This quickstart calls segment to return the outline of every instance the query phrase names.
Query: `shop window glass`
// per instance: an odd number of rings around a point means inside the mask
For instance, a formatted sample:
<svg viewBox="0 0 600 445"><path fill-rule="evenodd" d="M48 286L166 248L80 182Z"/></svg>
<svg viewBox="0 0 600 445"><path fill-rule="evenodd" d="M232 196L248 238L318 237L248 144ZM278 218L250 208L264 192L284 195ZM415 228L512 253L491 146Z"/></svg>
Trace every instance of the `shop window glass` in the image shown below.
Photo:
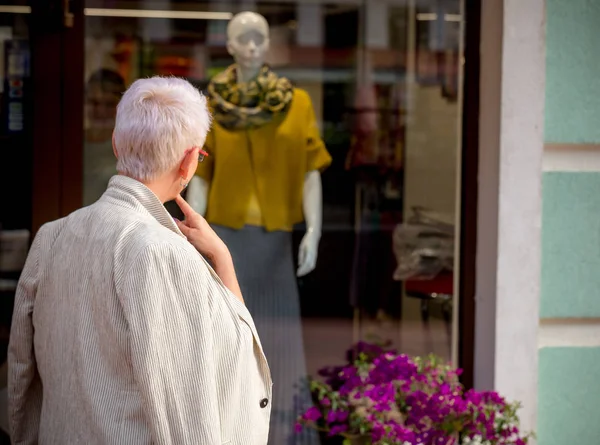
<svg viewBox="0 0 600 445"><path fill-rule="evenodd" d="M345 350L358 341L386 340L405 353L419 355L434 353L449 361L455 357L453 319L458 257L455 241L459 179L461 108L462 14L459 0L419 1L341 1L337 2L215 1L210 2L86 0L86 32L84 178L84 206L93 203L102 194L110 177L117 172L110 140L119 95L136 79L154 75L183 76L208 95L212 81L234 63L227 49L227 23L239 12L252 11L264 17L268 24L270 44L265 63L275 75L289 79L295 90L292 102L306 99L303 106L314 117L315 133L305 131L313 120L290 122L283 121L292 147L312 150L311 169L316 171L322 187L322 231L315 270L298 277L296 271L307 225L301 221L304 210L302 193L276 200L260 184L282 182L288 191L304 186L304 174L290 187L291 176L281 170L300 171L304 166L292 164L278 152L272 155L282 162L266 175L251 165L247 206L256 212L240 224L229 217L227 203L210 203L220 196L217 191L208 195L208 217L226 240L236 257L241 283L267 353L279 393L274 401L271 445L291 444L296 406L311 403L301 378L316 374L321 367L343 362ZM274 128L271 140L263 140L242 127L245 137L230 137L218 118L207 148L217 163L221 152L236 155L235 150L285 151L284 137ZM231 170L228 178L217 178L209 171L200 178L213 187L219 187L217 180L236 181L241 172ZM316 434L307 434L304 444L320 443ZM231 140L243 141L239 147L231 147ZM176 207L166 204L176 217Z"/></svg>
<svg viewBox="0 0 600 445"><path fill-rule="evenodd" d="M32 108L31 73L29 31L29 17L30 7L23 1L17 1L7 5L0 5L0 146L2 150L2 160L0 164L0 344L0 444L9 443L8 434L7 401L7 356L10 328L17 282L25 262L31 236L31 184L32 174L30 169L32 154L31 128ZM18 184L20 194L15 192L15 184ZM19 171L15 174L15 166L19 166Z"/></svg>

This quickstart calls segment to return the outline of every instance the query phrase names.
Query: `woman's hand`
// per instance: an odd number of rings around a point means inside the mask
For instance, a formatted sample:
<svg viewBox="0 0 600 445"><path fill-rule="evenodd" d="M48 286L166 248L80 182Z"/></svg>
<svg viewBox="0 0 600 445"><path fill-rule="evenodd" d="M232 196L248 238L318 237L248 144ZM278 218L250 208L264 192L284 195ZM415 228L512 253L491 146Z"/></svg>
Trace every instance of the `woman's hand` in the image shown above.
<svg viewBox="0 0 600 445"><path fill-rule="evenodd" d="M239 284L236 277L232 259L229 251L225 244L218 236L203 217L194 211L190 205L178 194L175 200L185 217L184 221L175 220L176 224L189 241L196 249L200 253L211 262L217 275L220 277L226 287L242 301L243 301Z"/></svg>
<svg viewBox="0 0 600 445"><path fill-rule="evenodd" d="M202 216L194 211L190 205L179 195L174 199L185 217L184 221L174 220L181 231L195 248L212 263L221 258L229 256L229 252L226 246Z"/></svg>

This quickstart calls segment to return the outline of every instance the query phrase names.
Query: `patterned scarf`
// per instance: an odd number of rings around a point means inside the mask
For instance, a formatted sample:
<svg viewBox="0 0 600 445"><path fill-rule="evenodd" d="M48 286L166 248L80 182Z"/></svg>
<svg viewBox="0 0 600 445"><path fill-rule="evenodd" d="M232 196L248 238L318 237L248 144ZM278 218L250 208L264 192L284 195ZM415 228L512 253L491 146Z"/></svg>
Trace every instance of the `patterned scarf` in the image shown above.
<svg viewBox="0 0 600 445"><path fill-rule="evenodd" d="M209 103L215 119L220 125L229 130L245 130L259 127L272 121L275 116L284 116L289 109L293 95L293 87L287 78L279 77L266 65L262 67L256 78L246 83L237 83L237 77L236 64L229 67L224 71L214 76L208 86Z"/></svg>

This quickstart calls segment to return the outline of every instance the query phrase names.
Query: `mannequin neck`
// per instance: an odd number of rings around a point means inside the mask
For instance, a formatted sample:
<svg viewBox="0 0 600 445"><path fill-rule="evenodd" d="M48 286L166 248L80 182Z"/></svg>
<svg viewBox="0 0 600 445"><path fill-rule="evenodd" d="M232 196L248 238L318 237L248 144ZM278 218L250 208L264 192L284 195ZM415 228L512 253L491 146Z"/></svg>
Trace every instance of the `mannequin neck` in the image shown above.
<svg viewBox="0 0 600 445"><path fill-rule="evenodd" d="M246 83L256 78L258 75L262 67L262 65L255 68L253 67L243 67L236 63L236 71L237 79L238 83Z"/></svg>

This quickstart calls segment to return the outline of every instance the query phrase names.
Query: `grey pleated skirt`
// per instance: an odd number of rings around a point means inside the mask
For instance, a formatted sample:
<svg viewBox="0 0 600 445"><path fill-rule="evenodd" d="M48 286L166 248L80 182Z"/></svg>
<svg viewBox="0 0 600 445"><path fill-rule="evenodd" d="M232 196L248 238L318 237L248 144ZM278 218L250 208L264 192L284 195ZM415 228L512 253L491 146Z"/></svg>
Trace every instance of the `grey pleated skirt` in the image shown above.
<svg viewBox="0 0 600 445"><path fill-rule="evenodd" d="M233 257L237 275L246 304L255 322L271 371L274 384L269 445L318 445L320 441L316 432L311 430L306 430L299 434L295 433L294 427L297 417L312 404L306 378L307 372L303 341L299 297L294 267L291 232L267 232L261 227L247 226L239 230L213 225L214 229L227 245Z"/></svg>

